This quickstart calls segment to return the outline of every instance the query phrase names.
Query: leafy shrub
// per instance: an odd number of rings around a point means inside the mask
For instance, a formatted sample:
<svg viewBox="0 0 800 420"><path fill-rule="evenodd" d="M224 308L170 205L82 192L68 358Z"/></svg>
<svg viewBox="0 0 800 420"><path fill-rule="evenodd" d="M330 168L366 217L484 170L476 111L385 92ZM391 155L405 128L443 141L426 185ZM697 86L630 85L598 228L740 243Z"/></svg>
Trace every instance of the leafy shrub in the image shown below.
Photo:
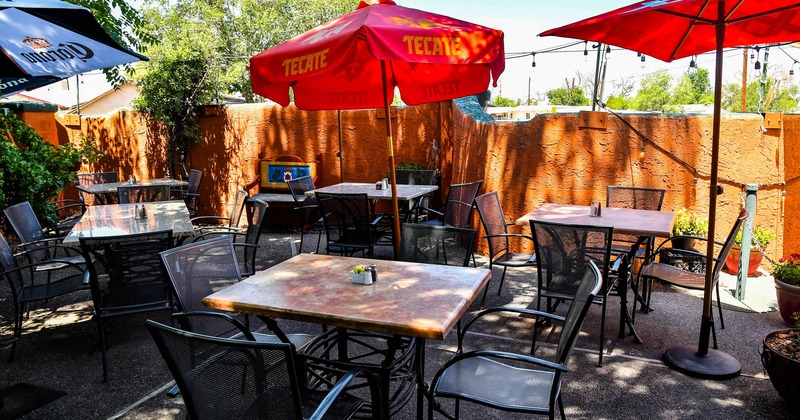
<svg viewBox="0 0 800 420"><path fill-rule="evenodd" d="M75 171L83 161L94 161L99 155L93 139L84 139L79 148L69 144L55 146L47 142L23 121L19 119L11 112L5 114L0 111L0 209L28 200L42 225L54 224L57 219L55 208L49 201L60 193L67 186L76 182ZM0 228L5 232L9 231L4 218L0 223Z"/></svg>
<svg viewBox="0 0 800 420"><path fill-rule="evenodd" d="M756 247L756 240L760 246L763 247L767 246L770 242L776 238L775 234L771 231L767 229L758 226L754 226L752 231L751 240L751 246ZM736 238L734 240L734 244L738 246L742 246L743 227L737 234Z"/></svg>
<svg viewBox="0 0 800 420"><path fill-rule="evenodd" d="M682 208L676 212L673 230L673 234L677 236L681 235L705 237L708 231L708 219L684 208Z"/></svg>

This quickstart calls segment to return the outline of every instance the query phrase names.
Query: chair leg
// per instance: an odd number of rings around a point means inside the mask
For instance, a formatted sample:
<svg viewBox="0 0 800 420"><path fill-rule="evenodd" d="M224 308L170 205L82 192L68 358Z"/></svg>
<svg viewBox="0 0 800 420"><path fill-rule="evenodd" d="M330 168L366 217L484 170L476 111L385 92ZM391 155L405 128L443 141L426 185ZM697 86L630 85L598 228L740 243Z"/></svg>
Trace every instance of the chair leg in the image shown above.
<svg viewBox="0 0 800 420"><path fill-rule="evenodd" d="M299 249L298 250L298 254L302 254L303 250L303 245L305 232L301 227L301 233L300 231L301 236Z"/></svg>
<svg viewBox="0 0 800 420"><path fill-rule="evenodd" d="M319 249L321 240L322 232L318 232L318 239L316 249L316 254L319 254Z"/></svg>
<svg viewBox="0 0 800 420"><path fill-rule="evenodd" d="M105 331L105 326L102 318L98 316L98 322L101 339L101 355L103 371L103 383L107 383L107 360L106 355L107 343Z"/></svg>
<svg viewBox="0 0 800 420"><path fill-rule="evenodd" d="M500 296L506 273L507 266L503 266L503 271L498 289L497 295Z"/></svg>
<svg viewBox="0 0 800 420"><path fill-rule="evenodd" d="M485 301L489 287L491 281L492 265L492 261L490 260L489 264L490 276L489 280L485 286L483 296L480 304L480 308L481 310L484 306Z"/></svg>
<svg viewBox="0 0 800 420"><path fill-rule="evenodd" d="M562 397L560 391L557 398L557 402L559 407L560 415L562 420L566 420L565 410L564 407Z"/></svg>
<svg viewBox="0 0 800 420"><path fill-rule="evenodd" d="M601 367L603 366L603 358L604 340L606 312L606 299L604 298L602 303L600 331L599 356L598 366Z"/></svg>
<svg viewBox="0 0 800 420"><path fill-rule="evenodd" d="M720 320L721 329L724 329L724 321L722 309L721 304L719 286L719 282L717 281L716 287L718 311Z"/></svg>

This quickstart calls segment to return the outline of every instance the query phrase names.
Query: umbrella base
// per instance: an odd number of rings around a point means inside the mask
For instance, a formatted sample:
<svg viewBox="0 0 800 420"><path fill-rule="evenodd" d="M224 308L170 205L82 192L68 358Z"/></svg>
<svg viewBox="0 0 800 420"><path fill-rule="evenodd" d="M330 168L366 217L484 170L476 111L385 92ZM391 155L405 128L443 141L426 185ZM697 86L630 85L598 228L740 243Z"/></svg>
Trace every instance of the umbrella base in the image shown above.
<svg viewBox="0 0 800 420"><path fill-rule="evenodd" d="M671 368L687 375L704 379L712 379L719 380L730 379L739 376L741 369L741 364L733 357L723 352L709 348L707 355L703 356L697 355L697 348L682 346L669 348L664 354L663 357L664 362Z"/></svg>

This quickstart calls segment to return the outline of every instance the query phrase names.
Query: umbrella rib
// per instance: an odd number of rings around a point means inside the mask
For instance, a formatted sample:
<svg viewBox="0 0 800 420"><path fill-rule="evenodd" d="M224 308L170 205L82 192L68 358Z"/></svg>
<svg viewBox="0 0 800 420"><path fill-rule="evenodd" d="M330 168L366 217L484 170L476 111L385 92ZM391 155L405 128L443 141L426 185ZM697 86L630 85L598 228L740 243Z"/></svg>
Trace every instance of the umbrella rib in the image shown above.
<svg viewBox="0 0 800 420"><path fill-rule="evenodd" d="M698 21L712 25L716 22L705 19L700 16L707 8L711 0L707 0L696 16L692 15L688 15L667 10L656 10L659 12L684 18L690 20L689 27L684 33L683 36L670 55L670 61L674 60L675 57L687 39L692 30Z"/></svg>
<svg viewBox="0 0 800 420"><path fill-rule="evenodd" d="M800 4L792 4L794 5L789 5L779 8L759 13L742 17L728 21L729 24L733 24L771 14L778 13L788 10L794 9L800 7Z"/></svg>

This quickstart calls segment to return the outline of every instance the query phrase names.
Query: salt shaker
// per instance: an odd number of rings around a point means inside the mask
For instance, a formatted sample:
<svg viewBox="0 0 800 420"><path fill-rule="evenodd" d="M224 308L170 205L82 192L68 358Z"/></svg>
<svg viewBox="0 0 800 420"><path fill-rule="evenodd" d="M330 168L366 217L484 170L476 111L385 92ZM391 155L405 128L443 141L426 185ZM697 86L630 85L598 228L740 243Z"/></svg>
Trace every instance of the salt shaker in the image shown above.
<svg viewBox="0 0 800 420"><path fill-rule="evenodd" d="M370 266L370 270L372 273L372 281L377 283L378 275L377 269L375 264L371 264Z"/></svg>
<svg viewBox="0 0 800 420"><path fill-rule="evenodd" d="M383 189L387 189L389 188L388 183L388 178L383 178L382 183L382 187Z"/></svg>

